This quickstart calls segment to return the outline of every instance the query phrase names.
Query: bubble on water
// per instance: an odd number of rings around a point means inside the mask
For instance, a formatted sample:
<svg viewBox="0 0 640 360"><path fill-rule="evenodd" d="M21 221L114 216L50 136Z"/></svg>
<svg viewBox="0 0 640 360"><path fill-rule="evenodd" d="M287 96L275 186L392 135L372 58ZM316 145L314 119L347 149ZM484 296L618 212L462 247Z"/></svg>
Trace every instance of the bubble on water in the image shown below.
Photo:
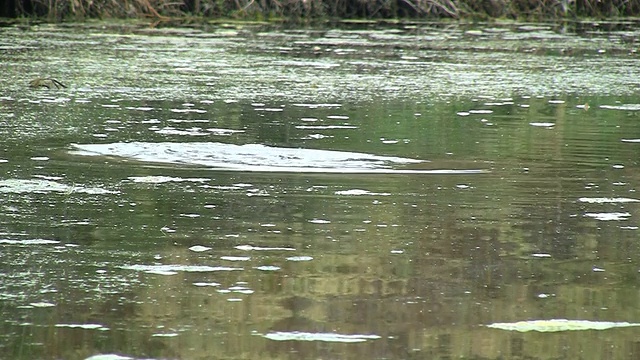
<svg viewBox="0 0 640 360"><path fill-rule="evenodd" d="M166 142L160 143L130 142L124 143L72 145L77 149L73 154L88 156L118 156L131 159L156 163L169 163L181 165L200 165L223 169L250 171L258 171L344 173L437 173L441 170L422 170L392 169L391 165L402 165L424 163L424 160L341 151L312 149L271 147L260 144L234 145L214 142L210 143L202 143L196 142L188 143Z"/></svg>
<svg viewBox="0 0 640 360"><path fill-rule="evenodd" d="M196 252L202 252L207 251L212 249L213 248L209 247L198 245L193 246L189 247L189 250Z"/></svg>
<svg viewBox="0 0 640 360"><path fill-rule="evenodd" d="M633 111L640 111L640 104L622 104L618 105L600 105L599 107L602 109L614 110Z"/></svg>
<svg viewBox="0 0 640 360"><path fill-rule="evenodd" d="M184 214L183 213L179 214L180 217L193 218L197 218L201 216L200 214Z"/></svg>
<svg viewBox="0 0 640 360"><path fill-rule="evenodd" d="M152 107L138 106L140 107L125 107L126 109L131 110L146 111L150 111L156 109Z"/></svg>
<svg viewBox="0 0 640 360"><path fill-rule="evenodd" d="M235 249L246 251L295 251L295 248L281 247L257 247L249 245L239 245L234 247L237 248Z"/></svg>
<svg viewBox="0 0 640 360"><path fill-rule="evenodd" d="M316 103L318 104L310 103L294 103L293 106L302 107L306 107L311 109L320 108L328 108L341 107L342 105L343 104L331 103Z"/></svg>
<svg viewBox="0 0 640 360"><path fill-rule="evenodd" d="M193 136L206 136L210 134L206 133L203 133L201 128L193 128L184 130L172 128L173 127L166 127L161 129L155 130L153 130L155 133L165 135L170 135Z"/></svg>
<svg viewBox="0 0 640 360"><path fill-rule="evenodd" d="M351 189L349 190L336 191L335 193L336 195L357 196L362 196L366 195L373 196L389 196L392 194L390 193L379 193L361 189Z"/></svg>
<svg viewBox="0 0 640 360"><path fill-rule="evenodd" d="M150 336L155 337L175 337L179 335L178 333L157 333Z"/></svg>
<svg viewBox="0 0 640 360"><path fill-rule="evenodd" d="M279 341L311 341L334 342L350 343L361 342L365 342L369 340L374 340L382 338L378 335L358 334L348 334L350 335L331 333L321 333L299 332L295 331L293 332L273 332L263 335L262 336L270 340Z"/></svg>
<svg viewBox="0 0 640 360"><path fill-rule="evenodd" d="M4 239L0 239L0 244L19 245L41 245L56 244L60 243L60 241L44 239L34 239L18 240Z"/></svg>
<svg viewBox="0 0 640 360"><path fill-rule="evenodd" d="M315 134L311 134L304 137L302 137L300 138L304 140L308 139L312 139L317 140L327 138L332 138L335 136L331 135Z"/></svg>
<svg viewBox="0 0 640 360"><path fill-rule="evenodd" d="M511 323L495 323L485 326L492 328L511 331L526 332L532 331L545 332L580 331L581 330L603 330L621 327L633 327L640 326L638 323L618 322L595 321L583 320L553 319L548 320L537 320L523 321Z"/></svg>
<svg viewBox="0 0 640 360"><path fill-rule="evenodd" d="M244 294L251 294L255 292L255 291L246 287L242 286L233 286L227 289L231 292L232 292Z"/></svg>
<svg viewBox="0 0 640 360"><path fill-rule="evenodd" d="M56 324L55 327L77 328L84 329L90 329L105 330L109 330L109 328L102 326L104 325L98 324L67 324L61 323L63 324Z"/></svg>
<svg viewBox="0 0 640 360"><path fill-rule="evenodd" d="M99 355L94 355L87 358L84 360L133 360L135 359L131 357L114 354L97 354Z"/></svg>
<svg viewBox="0 0 640 360"><path fill-rule="evenodd" d="M308 222L316 224L327 224L331 223L331 221L323 219L319 219L315 218L314 219L308 220Z"/></svg>
<svg viewBox="0 0 640 360"><path fill-rule="evenodd" d="M586 213L585 216L594 218L598 220L605 221L615 221L626 220L629 216L630 218L631 214L627 212L623 213L619 212L614 212L610 213Z"/></svg>
<svg viewBox="0 0 640 360"><path fill-rule="evenodd" d="M175 109L170 109L171 112L178 113L205 113L208 111L201 109L177 109L173 108Z"/></svg>
<svg viewBox="0 0 640 360"><path fill-rule="evenodd" d="M592 203L621 203L636 202L640 202L640 200L632 198L608 198L600 197L596 198L586 197L582 197L578 199L579 202Z"/></svg>
<svg viewBox="0 0 640 360"><path fill-rule="evenodd" d="M215 135L224 136L228 136L239 133L243 133L246 131L244 130L229 129L215 128L208 128L205 130L212 133Z"/></svg>
<svg viewBox="0 0 640 360"><path fill-rule="evenodd" d="M551 127L555 126L555 123L545 122L530 122L529 125L537 127Z"/></svg>
<svg viewBox="0 0 640 360"><path fill-rule="evenodd" d="M168 276L176 275L179 273L175 271L161 270L148 270L150 271L146 271L146 273L151 274L157 275Z"/></svg>
<svg viewBox="0 0 640 360"><path fill-rule="evenodd" d="M313 257L309 256L294 256L292 257L287 257L286 260L291 261L297 261L295 262L302 261L309 261L313 260Z"/></svg>
<svg viewBox="0 0 640 360"><path fill-rule="evenodd" d="M193 284L194 286L203 287L216 287L221 285L220 283L212 282L194 282Z"/></svg>
<svg viewBox="0 0 640 360"><path fill-rule="evenodd" d="M128 265L126 266L122 266L119 268L126 270L143 271L141 272L152 273L167 274L181 272L209 272L230 271L234 271L243 270L243 268L227 267L219 266L195 265Z"/></svg>
<svg viewBox="0 0 640 360"><path fill-rule="evenodd" d="M320 130L341 129L357 129L358 127L359 126L345 125L298 125L294 128L301 129L307 129Z"/></svg>
<svg viewBox="0 0 640 360"><path fill-rule="evenodd" d="M222 260L233 261L248 261L252 258L248 257L236 256L222 256L220 257Z"/></svg>
<svg viewBox="0 0 640 360"><path fill-rule="evenodd" d="M127 178L136 183L147 183L156 184L168 182L205 182L211 180L207 178L187 178L164 176L133 176Z"/></svg>
<svg viewBox="0 0 640 360"><path fill-rule="evenodd" d="M274 266L270 266L267 265L263 266L259 266L255 267L255 269L263 271L276 271L281 269L280 267Z"/></svg>
<svg viewBox="0 0 640 360"><path fill-rule="evenodd" d="M211 121L207 119L168 119L165 121L173 123L208 123Z"/></svg>
<svg viewBox="0 0 640 360"><path fill-rule="evenodd" d="M28 304L30 305L37 308L41 308L52 307L57 306L53 303L45 302L35 302Z"/></svg>

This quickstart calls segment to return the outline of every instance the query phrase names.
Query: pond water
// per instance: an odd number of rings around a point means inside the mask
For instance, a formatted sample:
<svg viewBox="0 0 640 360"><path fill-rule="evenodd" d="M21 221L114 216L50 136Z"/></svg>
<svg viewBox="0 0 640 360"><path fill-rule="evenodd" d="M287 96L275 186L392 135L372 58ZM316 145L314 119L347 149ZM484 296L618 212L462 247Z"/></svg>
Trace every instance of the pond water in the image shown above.
<svg viewBox="0 0 640 360"><path fill-rule="evenodd" d="M503 23L482 26L459 24L342 25L334 29L294 29L249 25L166 28L100 24L0 28L0 138L0 313L0 358L13 359L624 359L640 358L640 193L640 124L638 27L633 23L556 25ZM58 79L66 88L29 88L29 81L39 77Z"/></svg>

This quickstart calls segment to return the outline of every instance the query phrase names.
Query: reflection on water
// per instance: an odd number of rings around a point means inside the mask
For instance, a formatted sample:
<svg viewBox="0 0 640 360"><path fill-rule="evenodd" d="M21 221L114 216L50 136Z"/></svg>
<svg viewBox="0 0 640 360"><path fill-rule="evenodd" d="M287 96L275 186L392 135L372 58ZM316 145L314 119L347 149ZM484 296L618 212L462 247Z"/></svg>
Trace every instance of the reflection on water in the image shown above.
<svg viewBox="0 0 640 360"><path fill-rule="evenodd" d="M567 33L556 35L576 48L574 55L560 51L552 28L513 27L489 29L371 30L313 32L240 30L226 34L192 30L177 35L155 30L113 34L84 29L94 38L79 37L68 29L35 33L4 29L13 35L16 57L0 57L14 66L7 77L14 80L0 100L3 145L0 162L5 174L0 180L0 298L1 304L0 359L95 359L330 358L350 359L497 358L638 358L638 285L640 277L638 138L640 131L635 97L627 95L631 58L623 45ZM37 91L20 88L20 78L72 60L87 67L59 70L78 81L65 81L67 89ZM548 51L520 49L518 39L535 40L539 36L549 43ZM66 44L71 56L51 47L29 48L30 42ZM607 64L606 71L584 73L585 63ZM23 53L44 55L31 63L22 61ZM594 42L612 51L608 58L592 46ZM587 92L570 84L597 84ZM405 45L430 39L432 47ZM423 76L426 65L433 65L433 77ZM504 53L488 52L491 43Z"/></svg>

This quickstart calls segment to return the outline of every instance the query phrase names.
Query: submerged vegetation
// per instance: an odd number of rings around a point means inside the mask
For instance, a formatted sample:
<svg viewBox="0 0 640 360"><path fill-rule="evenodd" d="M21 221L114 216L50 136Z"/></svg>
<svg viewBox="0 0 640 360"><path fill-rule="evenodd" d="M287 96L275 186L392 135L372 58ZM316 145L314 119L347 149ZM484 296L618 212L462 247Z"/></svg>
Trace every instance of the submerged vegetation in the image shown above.
<svg viewBox="0 0 640 360"><path fill-rule="evenodd" d="M29 87L34 88L41 88L54 89L67 88L64 84L57 80L53 78L37 78L29 82Z"/></svg>
<svg viewBox="0 0 640 360"><path fill-rule="evenodd" d="M5 0L0 7L0 17L44 17L50 21L77 20L88 18L135 18L148 17L162 21L220 17L228 17L259 20L280 18L297 19L322 18L413 18L417 17L448 18L547 18L603 17L636 16L640 13L640 0L619 0L605 1L583 0L179 0L124 0L120 1L106 0Z"/></svg>

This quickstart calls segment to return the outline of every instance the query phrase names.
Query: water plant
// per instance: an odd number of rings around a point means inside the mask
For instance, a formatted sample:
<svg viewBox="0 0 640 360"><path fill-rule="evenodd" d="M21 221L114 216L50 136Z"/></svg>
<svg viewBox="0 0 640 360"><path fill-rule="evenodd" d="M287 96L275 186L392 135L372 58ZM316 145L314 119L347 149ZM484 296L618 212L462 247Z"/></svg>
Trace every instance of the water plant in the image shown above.
<svg viewBox="0 0 640 360"><path fill-rule="evenodd" d="M31 80L29 83L29 87L34 88L45 88L49 89L56 88L54 89L67 88L64 84L57 80L53 78L38 78Z"/></svg>

